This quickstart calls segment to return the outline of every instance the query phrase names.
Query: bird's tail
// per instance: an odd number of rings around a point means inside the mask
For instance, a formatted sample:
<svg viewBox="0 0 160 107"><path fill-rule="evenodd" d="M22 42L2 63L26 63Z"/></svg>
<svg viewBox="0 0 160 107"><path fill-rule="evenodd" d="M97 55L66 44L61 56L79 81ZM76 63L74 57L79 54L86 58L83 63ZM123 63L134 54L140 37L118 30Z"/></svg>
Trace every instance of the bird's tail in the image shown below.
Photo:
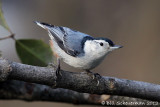
<svg viewBox="0 0 160 107"><path fill-rule="evenodd" d="M48 29L56 26L49 24L43 22L35 21L34 21L37 25L45 29Z"/></svg>
<svg viewBox="0 0 160 107"><path fill-rule="evenodd" d="M65 32L63 28L63 27L53 25L41 22L37 21L35 21L36 24L41 27L48 31L49 36L52 40L54 38L55 39L59 39L63 40L63 37Z"/></svg>

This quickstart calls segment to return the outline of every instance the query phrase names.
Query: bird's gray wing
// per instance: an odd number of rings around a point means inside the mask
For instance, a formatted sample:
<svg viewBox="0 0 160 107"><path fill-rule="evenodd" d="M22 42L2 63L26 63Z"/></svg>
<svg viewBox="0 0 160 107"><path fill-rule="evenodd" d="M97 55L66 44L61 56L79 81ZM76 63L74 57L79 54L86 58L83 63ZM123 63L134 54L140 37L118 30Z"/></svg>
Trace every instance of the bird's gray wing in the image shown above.
<svg viewBox="0 0 160 107"><path fill-rule="evenodd" d="M38 22L36 22L37 24L47 30L48 30L50 38L52 39L52 38L57 42L58 46L68 54L75 57L82 53L83 53L83 45L82 47L84 40L85 37L90 37L90 38L92 37L88 35L80 32L78 31L73 30L69 28L65 27L56 26L44 23Z"/></svg>
<svg viewBox="0 0 160 107"><path fill-rule="evenodd" d="M50 32L55 35L58 34L59 36L54 36L55 39L61 49L62 49L68 54L75 57L84 52L83 49L82 43L84 38L89 36L89 35L82 33L78 31L76 31L66 27L57 27L58 30L55 34L54 29L53 27L52 30ZM58 33L60 31L59 35Z"/></svg>

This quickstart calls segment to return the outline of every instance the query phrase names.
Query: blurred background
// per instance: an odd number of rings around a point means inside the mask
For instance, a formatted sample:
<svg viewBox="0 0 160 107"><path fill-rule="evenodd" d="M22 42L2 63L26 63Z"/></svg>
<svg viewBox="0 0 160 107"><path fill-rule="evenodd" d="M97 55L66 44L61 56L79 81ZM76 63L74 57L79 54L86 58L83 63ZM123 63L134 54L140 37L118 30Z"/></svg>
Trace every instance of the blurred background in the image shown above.
<svg viewBox="0 0 160 107"><path fill-rule="evenodd" d="M48 43L49 38L47 34L44 30L32 22L36 20L49 23L60 26L65 26L91 35L95 37L105 37L109 38L117 44L125 46L124 47L109 54L105 60L98 67L93 70L93 72L97 72L105 76L111 76L119 78L149 82L159 84L160 80L159 76L160 74L160 9L160 0L93 0L29 0L2 0L2 4L4 15L9 26L12 32L16 34L16 39L25 38L30 38L41 39ZM0 101L0 107L22 107L20 106L26 107L30 106L31 107L35 106L44 107L58 106L60 107L65 106L69 106L73 107L77 105L67 104L54 103L42 102L31 102L31 103L20 101ZM11 38L6 40L0 41L0 49L4 58L18 62L20 62L15 49L15 43ZM75 69L63 63L62 68L67 70L80 72L81 70ZM7 36L10 34L4 29L0 28L0 38Z"/></svg>

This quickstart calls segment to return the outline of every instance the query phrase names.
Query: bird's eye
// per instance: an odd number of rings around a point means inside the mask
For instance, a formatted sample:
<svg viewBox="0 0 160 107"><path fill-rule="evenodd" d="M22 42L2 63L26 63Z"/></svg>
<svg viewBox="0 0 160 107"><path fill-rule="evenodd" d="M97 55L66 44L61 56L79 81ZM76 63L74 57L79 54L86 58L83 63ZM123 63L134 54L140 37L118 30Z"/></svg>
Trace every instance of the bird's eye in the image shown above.
<svg viewBox="0 0 160 107"><path fill-rule="evenodd" d="M103 43L101 41L100 46L103 46Z"/></svg>

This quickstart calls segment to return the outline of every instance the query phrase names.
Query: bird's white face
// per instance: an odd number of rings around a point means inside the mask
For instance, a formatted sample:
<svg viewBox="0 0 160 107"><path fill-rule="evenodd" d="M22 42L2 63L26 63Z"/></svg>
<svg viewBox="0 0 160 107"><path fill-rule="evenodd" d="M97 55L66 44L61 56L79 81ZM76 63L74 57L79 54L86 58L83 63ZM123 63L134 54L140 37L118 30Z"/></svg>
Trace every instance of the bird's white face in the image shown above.
<svg viewBox="0 0 160 107"><path fill-rule="evenodd" d="M106 55L108 53L116 49L121 48L121 46L116 45L110 46L108 42L104 40L87 40L85 43L84 48L85 54L95 55L93 56L98 57L102 57Z"/></svg>

